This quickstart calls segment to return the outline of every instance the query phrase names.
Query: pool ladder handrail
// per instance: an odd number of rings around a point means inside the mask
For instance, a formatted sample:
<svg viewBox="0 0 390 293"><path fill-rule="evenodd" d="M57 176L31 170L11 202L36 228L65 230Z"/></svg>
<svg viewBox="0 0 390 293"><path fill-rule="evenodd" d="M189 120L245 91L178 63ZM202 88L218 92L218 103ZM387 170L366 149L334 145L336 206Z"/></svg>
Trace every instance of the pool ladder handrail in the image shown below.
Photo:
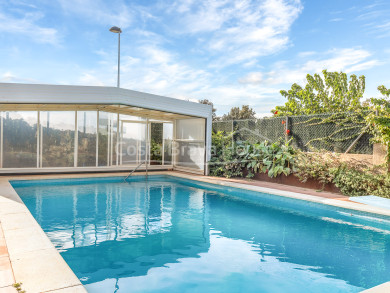
<svg viewBox="0 0 390 293"><path fill-rule="evenodd" d="M124 178L124 182L126 182L127 179L138 169L141 165L146 164L146 177L148 177L148 173L146 161L141 162L134 170L133 170Z"/></svg>

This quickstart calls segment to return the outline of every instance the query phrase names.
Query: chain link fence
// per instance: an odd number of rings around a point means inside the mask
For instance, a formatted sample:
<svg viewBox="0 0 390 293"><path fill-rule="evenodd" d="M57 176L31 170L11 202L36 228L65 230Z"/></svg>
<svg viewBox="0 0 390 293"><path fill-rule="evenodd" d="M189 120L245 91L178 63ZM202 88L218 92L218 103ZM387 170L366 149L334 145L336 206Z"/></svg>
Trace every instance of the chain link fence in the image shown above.
<svg viewBox="0 0 390 293"><path fill-rule="evenodd" d="M217 121L213 122L213 132L222 131L227 134L233 133L232 139L235 141L242 140L246 140L252 143L257 143L263 141L275 142L281 139L286 140L293 138L292 145L304 151L319 151L324 150L338 153L365 154L373 154L373 146L370 142L371 136L367 131L366 124L363 117L355 114L343 113L337 114L323 114L302 116L284 117L277 117L247 120Z"/></svg>

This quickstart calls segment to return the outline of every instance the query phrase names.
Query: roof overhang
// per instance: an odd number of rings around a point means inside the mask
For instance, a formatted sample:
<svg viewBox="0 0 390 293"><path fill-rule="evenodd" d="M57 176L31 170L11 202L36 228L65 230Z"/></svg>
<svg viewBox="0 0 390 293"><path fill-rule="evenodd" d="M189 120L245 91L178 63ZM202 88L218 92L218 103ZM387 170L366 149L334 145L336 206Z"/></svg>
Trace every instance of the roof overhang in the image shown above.
<svg viewBox="0 0 390 293"><path fill-rule="evenodd" d="M131 107L135 109L139 108L195 117L207 118L211 118L212 114L212 107L208 105L187 101L146 93L125 89L113 87L91 86L48 85L38 84L4 83L0 83L0 104L69 104L92 105L119 105Z"/></svg>

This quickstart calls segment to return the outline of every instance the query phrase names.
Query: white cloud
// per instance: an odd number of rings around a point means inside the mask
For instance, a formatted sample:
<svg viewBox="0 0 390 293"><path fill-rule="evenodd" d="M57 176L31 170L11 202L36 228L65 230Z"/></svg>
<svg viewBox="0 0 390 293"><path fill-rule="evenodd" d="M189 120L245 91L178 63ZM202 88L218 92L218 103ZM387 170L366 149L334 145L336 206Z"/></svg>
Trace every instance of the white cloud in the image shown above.
<svg viewBox="0 0 390 293"><path fill-rule="evenodd" d="M3 82L10 82L14 81L16 77L10 72L6 72L1 76L0 81Z"/></svg>
<svg viewBox="0 0 390 293"><path fill-rule="evenodd" d="M304 58L315 55L317 52L313 51L306 51L298 53L298 57L300 58Z"/></svg>
<svg viewBox="0 0 390 293"><path fill-rule="evenodd" d="M82 74L79 79L78 83L82 85L98 86L102 86L106 85L105 83L96 76L96 74L92 73L85 73L87 72L83 73Z"/></svg>
<svg viewBox="0 0 390 293"><path fill-rule="evenodd" d="M5 33L11 33L16 35L21 34L26 36L30 38L39 43L45 43L54 44L54 45L59 43L59 39L57 30L53 28L45 27L38 25L37 22L45 16L41 12L30 13L25 13L24 16L19 18L0 12L0 32Z"/></svg>
<svg viewBox="0 0 390 293"><path fill-rule="evenodd" d="M357 48L346 48L344 49L334 49L324 53L308 54L311 59L295 65L287 61L280 61L273 64L273 70L266 72L251 72L240 80L245 80L249 83L254 84L263 84L274 85L298 83L303 83L307 74L319 73L326 68L329 71L343 71L347 73L357 73L364 70L369 69L381 64L380 60L372 59L372 55L369 51ZM251 78L255 76L262 76L262 80ZM303 57L299 53L298 56Z"/></svg>
<svg viewBox="0 0 390 293"><path fill-rule="evenodd" d="M0 75L0 82L11 83L18 83L16 82L23 83L38 83L38 81L34 79L28 78L24 78L20 77L9 71L7 71Z"/></svg>
<svg viewBox="0 0 390 293"><path fill-rule="evenodd" d="M378 25L373 26L373 30L377 33L379 38L384 38L390 36L390 21L386 21L388 22L384 22Z"/></svg>
<svg viewBox="0 0 390 293"><path fill-rule="evenodd" d="M359 63L348 68L346 70L347 73L352 73L361 71L372 68L378 65L379 65L383 64L379 61L375 59L373 60L371 60L364 62Z"/></svg>
<svg viewBox="0 0 390 293"><path fill-rule="evenodd" d="M194 100L206 98L212 100L215 104L220 114L226 113L233 106L244 104L248 104L256 110L260 116L267 114L272 106L264 108L264 99L269 99L275 97L282 99L278 93L279 89L267 86L261 86L263 88L253 87L247 84L233 83L226 82L208 71L194 68L184 61L179 61L179 58L173 53L153 44L145 45L138 48L136 57L127 55L122 56L121 71L121 87L141 91L187 100ZM74 83L86 85L97 85L116 86L116 65L112 60L107 62L111 57L103 51L97 52L102 59L100 67L92 71L85 70L79 74Z"/></svg>
<svg viewBox="0 0 390 293"><path fill-rule="evenodd" d="M203 1L194 1L183 0L175 2L172 13L179 14L173 22L174 28L171 29L181 34L207 34L204 48L212 54L217 56L223 53L223 57L215 59L211 66L215 67L222 67L234 64L248 64L248 61L253 60L261 56L272 54L285 48L289 43L288 33L292 24L300 14L303 8L299 0L252 0L230 1L225 0Z"/></svg>
<svg viewBox="0 0 390 293"><path fill-rule="evenodd" d="M260 72L251 72L244 77L239 79L239 82L243 84L260 84L263 80L263 74Z"/></svg>
<svg viewBox="0 0 390 293"><path fill-rule="evenodd" d="M190 33L209 32L217 30L221 28L223 24L231 18L232 12L232 5L225 0L203 1L191 1L186 0L182 1L177 1L174 5L178 8L173 12L181 14L180 20L184 25L183 32Z"/></svg>
<svg viewBox="0 0 390 293"><path fill-rule="evenodd" d="M356 12L358 16L354 16L356 21L360 22L363 31L375 36L378 38L384 38L390 36L389 28L390 30L390 24L388 16L390 12L388 5L388 1L370 1L374 3L364 6L359 6L355 7Z"/></svg>
<svg viewBox="0 0 390 293"><path fill-rule="evenodd" d="M107 25L116 25L121 27L122 29L130 26L133 20L134 13L130 7L124 1L120 0L103 1L101 0L58 0L63 10L67 13L76 15L83 18L83 19L87 19L95 23Z"/></svg>

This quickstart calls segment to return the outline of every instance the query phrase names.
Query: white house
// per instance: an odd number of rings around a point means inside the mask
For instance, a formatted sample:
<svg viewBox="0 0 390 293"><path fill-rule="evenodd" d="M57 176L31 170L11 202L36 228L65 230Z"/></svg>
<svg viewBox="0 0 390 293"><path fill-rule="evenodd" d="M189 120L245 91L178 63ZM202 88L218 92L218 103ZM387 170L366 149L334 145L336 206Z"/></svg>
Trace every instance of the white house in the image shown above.
<svg viewBox="0 0 390 293"><path fill-rule="evenodd" d="M172 169L207 174L207 162L210 157L212 113L212 106L114 87L51 85L7 83L0 83L0 173L40 173L63 172L84 172L132 170L136 167L152 169Z"/></svg>

